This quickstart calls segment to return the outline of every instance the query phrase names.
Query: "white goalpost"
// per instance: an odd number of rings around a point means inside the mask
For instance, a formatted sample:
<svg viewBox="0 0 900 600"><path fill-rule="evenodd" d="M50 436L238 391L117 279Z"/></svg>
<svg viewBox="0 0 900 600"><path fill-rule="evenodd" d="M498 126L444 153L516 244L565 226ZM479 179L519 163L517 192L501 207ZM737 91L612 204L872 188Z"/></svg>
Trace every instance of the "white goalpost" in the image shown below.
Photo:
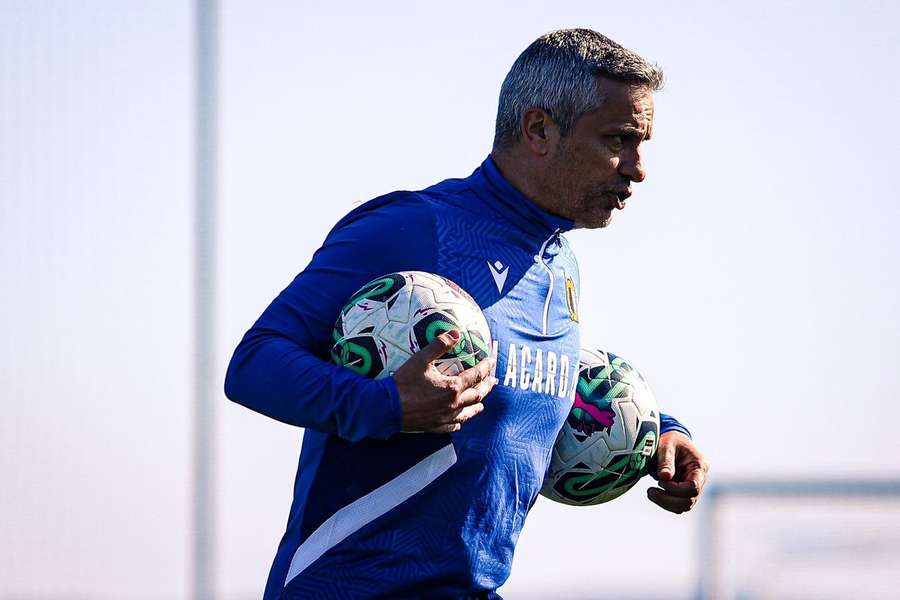
<svg viewBox="0 0 900 600"><path fill-rule="evenodd" d="M218 121L218 13L216 0L195 0L195 86L194 109L195 113L194 250L194 279L193 318L194 325L192 465L193 473L191 543L191 597L195 600L209 600L215 597L216 566L215 561L216 533L215 509L216 407L222 374L216 372L215 360L217 303L215 293L217 278L216 270Z"/></svg>
<svg viewBox="0 0 900 600"><path fill-rule="evenodd" d="M900 480L770 480L759 479L718 482L705 492L698 541L697 598L701 600L811 599L848 598L900 598Z"/></svg>

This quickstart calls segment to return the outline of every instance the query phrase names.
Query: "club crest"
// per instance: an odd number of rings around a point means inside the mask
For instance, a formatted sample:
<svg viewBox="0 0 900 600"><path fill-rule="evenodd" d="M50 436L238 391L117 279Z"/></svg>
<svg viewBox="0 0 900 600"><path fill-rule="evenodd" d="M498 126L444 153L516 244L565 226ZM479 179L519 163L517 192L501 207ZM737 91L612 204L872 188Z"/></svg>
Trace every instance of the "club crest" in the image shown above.
<svg viewBox="0 0 900 600"><path fill-rule="evenodd" d="M566 275L566 299L569 315L572 321L579 322L578 311L577 294L574 280L570 276Z"/></svg>

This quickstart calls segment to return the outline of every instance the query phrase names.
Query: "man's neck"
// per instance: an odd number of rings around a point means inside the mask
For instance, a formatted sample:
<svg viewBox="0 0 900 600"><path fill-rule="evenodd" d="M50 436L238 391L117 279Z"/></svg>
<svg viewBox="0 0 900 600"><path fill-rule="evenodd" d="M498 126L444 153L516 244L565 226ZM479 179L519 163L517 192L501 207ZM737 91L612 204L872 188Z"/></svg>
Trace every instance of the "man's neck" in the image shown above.
<svg viewBox="0 0 900 600"><path fill-rule="evenodd" d="M533 178L534 169L529 169L524 161L515 156L514 151L504 151L492 150L491 157L503 177L516 189L545 211L553 213L544 199L546 191L542 192L541 187Z"/></svg>

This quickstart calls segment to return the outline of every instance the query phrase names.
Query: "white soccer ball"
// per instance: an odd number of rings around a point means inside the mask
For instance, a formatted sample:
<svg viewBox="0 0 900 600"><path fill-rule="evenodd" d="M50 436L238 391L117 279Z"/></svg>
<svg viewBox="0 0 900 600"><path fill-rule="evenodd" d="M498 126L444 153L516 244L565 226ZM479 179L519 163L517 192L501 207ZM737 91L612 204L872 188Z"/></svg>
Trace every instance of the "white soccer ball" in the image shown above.
<svg viewBox="0 0 900 600"><path fill-rule="evenodd" d="M653 393L640 373L618 356L599 350L582 349L575 402L553 448L550 467L541 492L545 497L566 504L580 506L599 504L617 498L633 486L647 471L648 464L656 452L659 435L659 414Z"/></svg>
<svg viewBox="0 0 900 600"><path fill-rule="evenodd" d="M391 375L415 353L446 331L457 329L461 332L460 341L453 349L435 361L435 366L444 373L454 375L488 357L491 352L491 334L481 309L467 293L449 279L430 273L415 271L406 271L386 275L366 284L349 299L337 319L333 330L334 344L331 351L332 361L367 377L379 378Z"/></svg>

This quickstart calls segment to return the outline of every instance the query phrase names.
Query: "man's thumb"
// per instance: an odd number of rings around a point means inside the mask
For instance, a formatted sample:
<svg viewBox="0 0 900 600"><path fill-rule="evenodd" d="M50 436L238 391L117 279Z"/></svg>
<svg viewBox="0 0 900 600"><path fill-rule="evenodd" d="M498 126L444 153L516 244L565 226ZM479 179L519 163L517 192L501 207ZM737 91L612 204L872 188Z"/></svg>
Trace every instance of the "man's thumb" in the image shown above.
<svg viewBox="0 0 900 600"><path fill-rule="evenodd" d="M670 481L674 475L674 462L675 448L673 444L664 444L659 448L658 463L658 479L661 481Z"/></svg>
<svg viewBox="0 0 900 600"><path fill-rule="evenodd" d="M454 329L439 335L425 347L421 349L419 353L426 362L429 363L439 358L456 346L461 338L460 330Z"/></svg>

